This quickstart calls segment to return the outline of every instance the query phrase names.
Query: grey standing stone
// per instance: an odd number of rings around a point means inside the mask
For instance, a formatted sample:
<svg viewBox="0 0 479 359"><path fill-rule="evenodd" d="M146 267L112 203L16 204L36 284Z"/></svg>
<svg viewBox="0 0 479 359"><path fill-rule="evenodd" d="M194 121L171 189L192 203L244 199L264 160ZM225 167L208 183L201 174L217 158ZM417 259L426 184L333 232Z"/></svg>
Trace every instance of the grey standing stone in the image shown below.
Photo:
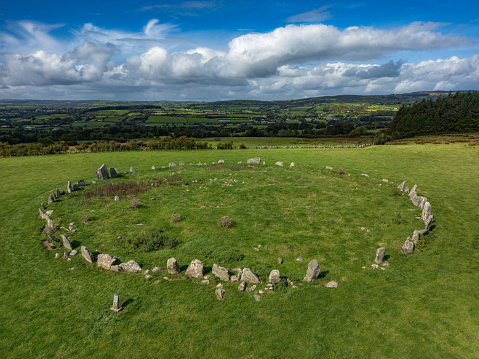
<svg viewBox="0 0 479 359"><path fill-rule="evenodd" d="M379 247L376 252L375 263L377 264L381 264L383 262L385 253L385 248L383 247Z"/></svg>
<svg viewBox="0 0 479 359"><path fill-rule="evenodd" d="M167 261L167 270L169 274L179 274L180 272L180 268L176 259L174 258L169 258Z"/></svg>
<svg viewBox="0 0 479 359"><path fill-rule="evenodd" d="M212 274L224 281L228 281L230 280L230 276L227 268L221 267L216 264L213 264L212 270Z"/></svg>
<svg viewBox="0 0 479 359"><path fill-rule="evenodd" d="M409 188L407 185L404 190L405 193L409 194L410 193Z"/></svg>
<svg viewBox="0 0 479 359"><path fill-rule="evenodd" d="M225 291L223 288L217 288L215 291L215 293L216 299L221 300L223 300L224 299Z"/></svg>
<svg viewBox="0 0 479 359"><path fill-rule="evenodd" d="M109 178L107 166L105 164L101 164L103 165L98 169L96 171L96 175L98 180L105 180Z"/></svg>
<svg viewBox="0 0 479 359"><path fill-rule="evenodd" d="M261 158L257 157L253 158L251 158L247 160L247 164L253 164L260 165L261 163Z"/></svg>
<svg viewBox="0 0 479 359"><path fill-rule="evenodd" d="M412 239L410 240L412 240L415 245L420 238L420 234L419 231L415 230L413 233Z"/></svg>
<svg viewBox="0 0 479 359"><path fill-rule="evenodd" d="M114 168L110 168L109 170L110 174L110 177L113 178L117 178L120 172L118 169Z"/></svg>
<svg viewBox="0 0 479 359"><path fill-rule="evenodd" d="M71 243L68 238L64 235L62 233L61 237L63 242L64 247L69 250L72 251L73 249Z"/></svg>
<svg viewBox="0 0 479 359"><path fill-rule="evenodd" d="M93 254L84 246L81 246L81 252L82 256L87 262L91 263L95 262L95 258Z"/></svg>
<svg viewBox="0 0 479 359"><path fill-rule="evenodd" d="M138 273L142 271L142 269L140 265L136 262L133 260L131 260L126 263L121 263L119 266L119 268L126 272L134 273Z"/></svg>
<svg viewBox="0 0 479 359"><path fill-rule="evenodd" d="M404 181L398 186L396 187L402 191L404 191L405 187L406 181Z"/></svg>
<svg viewBox="0 0 479 359"><path fill-rule="evenodd" d="M279 265L283 264L283 260L280 256L280 258L278 258L278 263Z"/></svg>
<svg viewBox="0 0 479 359"><path fill-rule="evenodd" d="M238 291L244 291L246 288L246 282L241 282L238 287Z"/></svg>
<svg viewBox="0 0 479 359"><path fill-rule="evenodd" d="M281 280L280 274L279 270L272 270L269 276L269 280L268 278L269 283L276 284L280 282Z"/></svg>
<svg viewBox="0 0 479 359"><path fill-rule="evenodd" d="M260 281L256 274L255 274L248 268L244 268L242 272L241 280L245 282L252 283L260 283Z"/></svg>
<svg viewBox="0 0 479 359"><path fill-rule="evenodd" d="M307 282L311 282L315 280L319 277L320 272L320 268L318 263L316 259L314 259L309 262L307 271L303 281Z"/></svg>
<svg viewBox="0 0 479 359"><path fill-rule="evenodd" d="M67 186L67 191L68 193L72 193L73 189L72 186L71 181L68 181Z"/></svg>
<svg viewBox="0 0 479 359"><path fill-rule="evenodd" d="M421 214L421 219L422 219L425 224L427 220L432 213L431 212L431 206L429 202L426 202L424 205L423 210Z"/></svg>
<svg viewBox="0 0 479 359"><path fill-rule="evenodd" d="M56 191L56 196L59 197L61 196L61 192L60 189L57 188Z"/></svg>
<svg viewBox="0 0 479 359"><path fill-rule="evenodd" d="M48 204L51 204L55 202L55 199L53 195L50 195L48 199Z"/></svg>
<svg viewBox="0 0 479 359"><path fill-rule="evenodd" d="M97 258L98 266L99 267L109 270L110 270L111 266L115 263L116 259L117 258L112 258L110 255L105 253L106 254L99 254Z"/></svg>
<svg viewBox="0 0 479 359"><path fill-rule="evenodd" d="M79 253L78 252L77 250L73 250L70 252L70 256L74 256Z"/></svg>
<svg viewBox="0 0 479 359"><path fill-rule="evenodd" d="M196 259L191 262L190 263L185 273L188 276L194 278L203 278L204 275L203 270L203 264L200 260Z"/></svg>
<svg viewBox="0 0 479 359"><path fill-rule="evenodd" d="M136 173L136 169L134 167L130 167L130 172L132 173Z"/></svg>
<svg viewBox="0 0 479 359"><path fill-rule="evenodd" d="M415 246L413 241L411 241L409 237L408 238L405 242L401 248L401 252L407 255L413 253Z"/></svg>
<svg viewBox="0 0 479 359"><path fill-rule="evenodd" d="M431 216L430 214L425 222L425 230L429 231L431 227L433 220L433 216L431 213Z"/></svg>
<svg viewBox="0 0 479 359"><path fill-rule="evenodd" d="M77 183L78 185L82 187L86 186L86 182L82 179L80 179Z"/></svg>

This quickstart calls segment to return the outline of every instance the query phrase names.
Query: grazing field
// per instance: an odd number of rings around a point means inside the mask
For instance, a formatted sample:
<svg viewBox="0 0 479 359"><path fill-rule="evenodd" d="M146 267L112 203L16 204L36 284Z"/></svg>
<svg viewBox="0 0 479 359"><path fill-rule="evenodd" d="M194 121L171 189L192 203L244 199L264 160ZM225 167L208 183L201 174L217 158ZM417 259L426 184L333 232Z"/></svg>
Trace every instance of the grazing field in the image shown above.
<svg viewBox="0 0 479 359"><path fill-rule="evenodd" d="M479 357L479 194L479 147L462 143L368 147L361 149L298 149L215 151L180 151L96 153L0 159L0 215L4 222L0 229L0 357L83 357L108 358L209 357L370 358ZM140 274L110 272L87 263L78 255L68 262L54 257L64 249L46 250L38 208L53 190L83 178L89 186L48 206L53 211L52 218L67 227L72 221L77 232L69 234L75 248L85 244L95 254L104 252L120 256L122 263L134 258L145 269L162 268L149 279ZM215 278L207 285L191 279L166 281L166 258L175 257L184 271L191 260L199 258L208 270L215 262L226 267L250 267L265 284L270 269L277 269L299 287L295 289L282 281L273 294L263 295L258 303L251 293L237 292L237 283L225 283L225 300L217 301L214 296ZM381 180L385 178L398 184L405 179L408 185L418 184L418 194L428 197L436 222L421 249L406 257L400 253L400 246L421 224L414 216L420 213L403 194ZM94 170L103 163L127 172L131 165L138 171L107 182L123 183L169 179L145 192L123 197L118 201L89 192L106 184L95 182ZM134 246L136 239L155 230L175 241L171 247L150 251ZM310 259L318 259L322 274L317 281L300 285ZM385 246L390 268L372 270L376 247ZM236 164L258 155L267 164L251 167ZM110 310L114 293L118 293L124 310L117 314ZM190 166L160 169L180 160L209 166ZM220 228L217 223L223 215L232 218L231 228ZM334 279L340 286L330 289L323 285ZM183 220L173 223L171 215L180 214ZM336 174L340 167L352 176ZM284 161L285 167L274 166L275 161ZM223 158L225 165L211 165ZM284 258L284 264L277 265L278 256ZM304 256L304 264L295 260ZM324 170L331 165L335 171Z"/></svg>

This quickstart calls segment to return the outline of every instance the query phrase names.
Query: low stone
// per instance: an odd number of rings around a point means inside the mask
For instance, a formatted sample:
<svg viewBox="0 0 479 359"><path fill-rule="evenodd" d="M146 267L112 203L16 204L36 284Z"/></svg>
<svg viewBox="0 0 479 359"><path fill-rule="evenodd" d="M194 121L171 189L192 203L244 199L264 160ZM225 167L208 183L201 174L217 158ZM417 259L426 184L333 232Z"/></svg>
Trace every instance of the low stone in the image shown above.
<svg viewBox="0 0 479 359"><path fill-rule="evenodd" d="M152 277L152 275L148 274L146 274L145 277L145 279L148 279Z"/></svg>
<svg viewBox="0 0 479 359"><path fill-rule="evenodd" d="M216 288L223 288L224 287L223 283L218 283L216 286Z"/></svg>
<svg viewBox="0 0 479 359"><path fill-rule="evenodd" d="M159 267L154 267L152 270L153 273L155 273L161 270L161 268Z"/></svg>
<svg viewBox="0 0 479 359"><path fill-rule="evenodd" d="M106 165L105 164L101 164L103 165L98 169L96 171L96 175L98 180L105 180L109 178L108 170Z"/></svg>
<svg viewBox="0 0 479 359"><path fill-rule="evenodd" d="M257 157L253 158L251 158L247 160L247 164L253 164L260 165L261 163L261 158Z"/></svg>
<svg viewBox="0 0 479 359"><path fill-rule="evenodd" d="M221 288L217 288L215 291L215 295L216 299L221 300L225 299L224 298L225 292L225 290Z"/></svg>
<svg viewBox="0 0 479 359"><path fill-rule="evenodd" d="M241 282L238 287L238 291L244 291L246 288L246 282Z"/></svg>
<svg viewBox="0 0 479 359"><path fill-rule="evenodd" d="M386 179L382 179L382 182L388 183L388 180Z"/></svg>
<svg viewBox="0 0 479 359"><path fill-rule="evenodd" d="M291 162L290 167L294 167L295 165L295 163L293 162Z"/></svg>
<svg viewBox="0 0 479 359"><path fill-rule="evenodd" d="M68 260L69 258L68 257L68 253L66 252L64 252L63 257L64 260Z"/></svg>
<svg viewBox="0 0 479 359"><path fill-rule="evenodd" d="M413 232L413 235L411 240L412 240L415 245L417 242L420 238L419 230L418 232L417 230Z"/></svg>
<svg viewBox="0 0 479 359"><path fill-rule="evenodd" d="M227 268L221 267L219 266L215 263L212 268L212 274L224 281L228 281L230 280L230 276Z"/></svg>
<svg viewBox="0 0 479 359"><path fill-rule="evenodd" d="M222 159L220 159L219 161L218 159L218 164L223 164L226 162Z"/></svg>
<svg viewBox="0 0 479 359"><path fill-rule="evenodd" d="M191 261L185 273L188 277L197 278L203 278L203 264L200 260L196 259L192 261Z"/></svg>
<svg viewBox="0 0 479 359"><path fill-rule="evenodd" d="M304 258L302 257L300 257L295 260L299 262L304 262Z"/></svg>
<svg viewBox="0 0 479 359"><path fill-rule="evenodd" d="M179 166L184 166L185 164L185 162L183 161L179 161Z"/></svg>
<svg viewBox="0 0 479 359"><path fill-rule="evenodd" d="M242 272L241 280L245 282L252 283L260 283L260 281L256 274L255 274L248 268L244 268Z"/></svg>
<svg viewBox="0 0 479 359"><path fill-rule="evenodd" d="M114 200L116 201L120 201L120 197L116 195L115 194Z"/></svg>
<svg viewBox="0 0 479 359"><path fill-rule="evenodd" d="M180 272L180 268L176 259L174 258L169 258L167 261L167 270L169 274L179 274Z"/></svg>
<svg viewBox="0 0 479 359"><path fill-rule="evenodd" d="M331 288L336 288L338 285L339 284L335 281L331 281L327 283L326 282L325 286Z"/></svg>
<svg viewBox="0 0 479 359"><path fill-rule="evenodd" d="M154 165L150 168L153 170L156 170L156 167Z"/></svg>
<svg viewBox="0 0 479 359"><path fill-rule="evenodd" d="M280 256L280 258L278 258L278 263L279 265L283 264L283 260Z"/></svg>
<svg viewBox="0 0 479 359"><path fill-rule="evenodd" d="M81 246L81 252L82 256L87 262L91 263L95 262L95 258L93 254L84 246Z"/></svg>
<svg viewBox="0 0 479 359"><path fill-rule="evenodd" d="M269 283L277 284L278 283L281 281L280 273L279 270L272 270L269 276L269 280L268 278Z"/></svg>
<svg viewBox="0 0 479 359"><path fill-rule="evenodd" d="M235 275L233 275L230 277L230 281L233 282L238 282L239 280L237 276Z"/></svg>
<svg viewBox="0 0 479 359"><path fill-rule="evenodd" d="M377 264L381 264L383 261L385 253L385 248L383 247L379 247L376 252L375 263Z"/></svg>
<svg viewBox="0 0 479 359"><path fill-rule="evenodd" d="M171 168L172 167L176 167L176 164L174 162L170 162L168 166Z"/></svg>
<svg viewBox="0 0 479 359"><path fill-rule="evenodd" d="M72 186L71 181L68 181L67 186L67 193L72 193L73 189Z"/></svg>
<svg viewBox="0 0 479 359"><path fill-rule="evenodd" d="M333 167L329 166L324 167L327 169L325 170L333 171Z"/></svg>
<svg viewBox="0 0 479 359"><path fill-rule="evenodd" d="M59 242L59 241L56 237L49 233L47 233L47 235L52 241Z"/></svg>
<svg viewBox="0 0 479 359"><path fill-rule="evenodd" d="M41 206L43 210L46 210L46 205L45 207L44 203L41 203Z"/></svg>
<svg viewBox="0 0 479 359"><path fill-rule="evenodd" d="M261 299L261 297L257 294L255 294L254 297L255 301L259 302Z"/></svg>
<svg viewBox="0 0 479 359"><path fill-rule="evenodd" d="M78 185L82 187L86 186L86 182L82 179L80 179L77 183Z"/></svg>
<svg viewBox="0 0 479 359"><path fill-rule="evenodd" d="M61 257L61 254L59 253L55 253L55 258L57 259Z"/></svg>
<svg viewBox="0 0 479 359"><path fill-rule="evenodd" d="M109 270L116 260L116 258L112 258L110 255L105 253L106 254L99 254L97 258L98 266L99 267Z"/></svg>
<svg viewBox="0 0 479 359"><path fill-rule="evenodd" d="M362 176L369 177L369 175L367 174L361 174Z"/></svg>
<svg viewBox="0 0 479 359"><path fill-rule="evenodd" d="M414 242L409 239L409 236L408 238L405 242L401 248L401 252L407 255L413 253L415 247Z"/></svg>
<svg viewBox="0 0 479 359"><path fill-rule="evenodd" d="M63 246L67 249L71 251L73 250L71 243L68 238L64 235L62 233L61 237L63 242Z"/></svg>
<svg viewBox="0 0 479 359"><path fill-rule="evenodd" d="M404 191L406 183L406 181L404 181L398 186L397 187L398 189L402 191Z"/></svg>
<svg viewBox="0 0 479 359"><path fill-rule="evenodd" d="M371 265L372 269L376 269L380 267L376 264L373 264Z"/></svg>
<svg viewBox="0 0 479 359"><path fill-rule="evenodd" d="M201 284L209 284L209 280L207 279L205 279L201 281Z"/></svg>
<svg viewBox="0 0 479 359"><path fill-rule="evenodd" d="M319 265L316 259L314 259L309 262L307 271L303 281L307 282L311 282L315 280L319 277L320 271Z"/></svg>
<svg viewBox="0 0 479 359"><path fill-rule="evenodd" d="M130 172L132 173L136 173L136 169L134 167L130 167Z"/></svg>
<svg viewBox="0 0 479 359"><path fill-rule="evenodd" d="M142 268L141 267L138 263L133 260L131 260L126 263L121 263L119 266L119 268L126 272L133 273L137 273L142 272Z"/></svg>
<svg viewBox="0 0 479 359"><path fill-rule="evenodd" d="M77 250L73 250L70 252L70 256L74 256L79 253L78 252Z"/></svg>
<svg viewBox="0 0 479 359"><path fill-rule="evenodd" d="M409 192L409 188L407 185L404 190L405 193L409 194L410 190Z"/></svg>
<svg viewBox="0 0 479 359"><path fill-rule="evenodd" d="M254 291L256 289L256 285L254 285L250 287L245 290L250 293Z"/></svg>
<svg viewBox="0 0 479 359"><path fill-rule="evenodd" d="M284 166L284 162L280 161L279 161L275 163L275 165L283 167Z"/></svg>

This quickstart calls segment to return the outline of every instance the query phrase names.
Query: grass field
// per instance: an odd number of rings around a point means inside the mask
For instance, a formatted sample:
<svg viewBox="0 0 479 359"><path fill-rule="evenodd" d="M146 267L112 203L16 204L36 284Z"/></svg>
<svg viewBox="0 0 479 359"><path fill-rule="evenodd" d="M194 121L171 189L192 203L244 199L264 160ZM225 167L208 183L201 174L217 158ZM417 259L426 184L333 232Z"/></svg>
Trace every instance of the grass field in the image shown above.
<svg viewBox="0 0 479 359"><path fill-rule="evenodd" d="M3 221L0 231L0 358L36 357L155 358L251 357L294 358L470 358L479 357L479 194L479 147L460 143L368 147L364 149L315 149L101 153L0 159L0 215ZM193 280L162 281L168 257L175 256L183 269L197 256L208 269L217 258L230 262L218 264L230 267L250 267L264 280L273 267L299 284L309 261L317 258L323 274L318 281L295 288L278 288L275 295L265 295L256 303L251 294L236 291L237 283L225 283L226 295L222 302L214 299L214 283L202 285ZM139 274L109 272L85 263L78 254L71 262L54 258L54 252L43 247L42 221L38 216L38 207L54 189L82 178L90 184L86 189L47 207L63 225L75 221L74 245L87 245L90 250L120 255L122 261L136 259L146 270L158 265L163 269L148 280ZM83 193L96 187L94 172L103 163L126 171L133 165L138 172L109 182L165 177L174 171L180 186L159 186L139 196L141 206L131 209L127 197L116 203L110 199L83 201ZM400 253L400 246L421 224L414 216L418 211L402 193L380 181L384 179L418 185L419 194L429 198L435 221L425 248L406 257ZM122 240L136 237L147 229L163 229L165 234L180 241L176 247L147 253L130 249ZM375 250L383 242L391 266L385 270L371 270ZM225 166L187 166L183 168L152 170L172 162L214 162L224 158ZM252 168L231 165L259 155L267 164ZM109 310L115 292L125 309L117 314ZM217 221L225 214L233 219L232 228L218 228ZM324 171L325 166L344 168L350 177ZM180 213L184 219L176 224L169 221L172 213ZM338 288L326 288L323 284L333 279L340 283ZM86 213L91 214L87 225L80 224ZM274 166L275 161L285 161L285 167ZM286 261L280 266L276 263L279 255ZM217 248L218 258L207 255ZM245 256L241 261L235 255L235 250ZM294 261L301 255L305 263ZM252 248L261 244L260 253ZM359 229L364 225L371 233Z"/></svg>

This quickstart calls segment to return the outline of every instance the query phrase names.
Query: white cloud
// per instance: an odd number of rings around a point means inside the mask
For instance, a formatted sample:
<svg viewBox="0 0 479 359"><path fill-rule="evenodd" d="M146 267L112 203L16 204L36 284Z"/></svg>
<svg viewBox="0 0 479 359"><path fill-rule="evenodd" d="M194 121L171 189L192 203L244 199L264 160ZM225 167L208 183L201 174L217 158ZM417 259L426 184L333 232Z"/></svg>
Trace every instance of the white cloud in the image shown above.
<svg viewBox="0 0 479 359"><path fill-rule="evenodd" d="M331 15L329 11L325 11L330 7L330 5L326 5L321 7L317 9L312 10L308 12L303 13L291 16L287 19L287 22L294 23L318 22L319 22L330 19Z"/></svg>
<svg viewBox="0 0 479 359"><path fill-rule="evenodd" d="M63 98L82 96L89 98L117 97L124 99L150 99L153 95L167 99L186 98L201 100L232 98L261 98L266 99L295 98L343 93L385 93L440 89L479 89L479 65L478 54L465 58L434 59L412 64L400 60L383 62L382 58L404 50L418 51L456 47L471 44L469 39L437 32L438 23L416 23L389 30L381 30L368 27L352 27L341 30L333 26L319 25L289 25L264 34L249 34L232 39L226 52L204 47L197 47L179 51L171 51L166 44L174 27L154 19L148 22L141 33L104 29L88 24L74 32L75 38L66 45L48 34L61 25L45 26L22 23L22 36L19 31L1 34L2 48L16 49L22 38L27 37L32 44L46 43L52 51L42 50L0 54L0 97L7 97L34 94L49 97L45 88L64 88Z"/></svg>

